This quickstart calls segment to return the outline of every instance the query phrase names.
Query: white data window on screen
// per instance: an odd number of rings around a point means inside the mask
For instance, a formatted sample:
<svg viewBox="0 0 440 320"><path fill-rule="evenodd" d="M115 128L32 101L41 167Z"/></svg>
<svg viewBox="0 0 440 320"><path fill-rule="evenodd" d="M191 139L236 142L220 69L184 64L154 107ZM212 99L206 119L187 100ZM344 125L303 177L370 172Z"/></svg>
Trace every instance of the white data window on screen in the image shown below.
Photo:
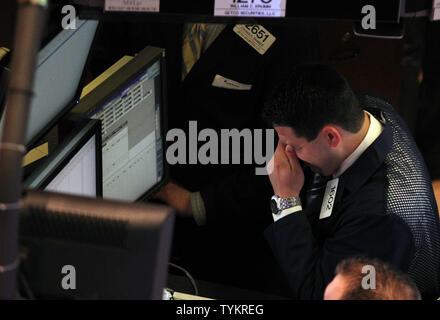
<svg viewBox="0 0 440 320"><path fill-rule="evenodd" d="M155 142L155 132L153 131L127 152L129 159L123 167L122 167L105 180L103 188L104 197L109 198L132 201L135 200L151 187L157 182L156 147Z"/></svg>
<svg viewBox="0 0 440 320"><path fill-rule="evenodd" d="M128 129L127 125L124 126L112 136L106 140L103 146L102 152L103 166L103 180L106 181L117 172L127 165L129 158L129 148Z"/></svg>
<svg viewBox="0 0 440 320"><path fill-rule="evenodd" d="M63 169L44 190L88 196L96 196L96 152L95 137L94 135L69 162Z"/></svg>

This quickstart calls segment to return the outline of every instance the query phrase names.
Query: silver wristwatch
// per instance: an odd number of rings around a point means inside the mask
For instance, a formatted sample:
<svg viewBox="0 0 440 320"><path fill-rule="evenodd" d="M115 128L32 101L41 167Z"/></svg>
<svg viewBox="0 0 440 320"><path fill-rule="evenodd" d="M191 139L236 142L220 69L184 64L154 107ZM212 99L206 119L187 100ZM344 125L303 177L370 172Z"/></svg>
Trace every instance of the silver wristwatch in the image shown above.
<svg viewBox="0 0 440 320"><path fill-rule="evenodd" d="M281 198L275 195L271 198L271 210L273 214L278 214L282 212L283 210L294 207L300 205L301 205L301 201L299 197L297 197Z"/></svg>

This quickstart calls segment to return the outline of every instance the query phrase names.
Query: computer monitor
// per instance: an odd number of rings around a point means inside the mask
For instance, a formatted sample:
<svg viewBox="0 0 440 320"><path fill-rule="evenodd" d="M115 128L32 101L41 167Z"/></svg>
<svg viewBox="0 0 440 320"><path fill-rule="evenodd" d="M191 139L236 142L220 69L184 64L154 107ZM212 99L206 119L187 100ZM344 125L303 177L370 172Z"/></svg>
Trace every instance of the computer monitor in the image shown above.
<svg viewBox="0 0 440 320"><path fill-rule="evenodd" d="M169 207L140 203L131 203L119 201L98 199L42 191L28 190L22 197L20 219L20 270L30 290L36 298L113 299L162 299L164 288L166 284L175 213Z"/></svg>
<svg viewBox="0 0 440 320"><path fill-rule="evenodd" d="M102 162L101 124L99 120L89 120L87 119L80 122L70 135L52 152L24 182L24 188L52 191L94 197L102 197Z"/></svg>
<svg viewBox="0 0 440 320"><path fill-rule="evenodd" d="M103 197L114 199L132 201L144 199L150 196L166 182L167 172L164 159L165 109L165 54L163 49L152 47L146 47L127 63L84 97L72 112L82 114L91 118L102 120Z"/></svg>
<svg viewBox="0 0 440 320"><path fill-rule="evenodd" d="M76 103L80 92L79 87L81 81L98 25L98 21L86 20L80 20L76 17L76 29L63 29L39 51L37 62L33 90L34 94L31 101L29 118L26 137L26 144L31 147L49 131L54 126L58 119L73 107ZM2 130L4 117L0 125Z"/></svg>

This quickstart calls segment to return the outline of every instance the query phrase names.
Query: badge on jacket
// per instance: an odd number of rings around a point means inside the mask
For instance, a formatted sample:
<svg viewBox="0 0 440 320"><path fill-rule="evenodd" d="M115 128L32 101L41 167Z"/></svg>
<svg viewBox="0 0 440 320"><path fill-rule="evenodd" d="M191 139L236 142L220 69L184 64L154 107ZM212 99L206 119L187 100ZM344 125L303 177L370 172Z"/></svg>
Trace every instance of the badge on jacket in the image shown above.
<svg viewBox="0 0 440 320"><path fill-rule="evenodd" d="M222 88L236 90L251 90L252 86L251 84L244 84L224 77L218 74L217 73L212 83L212 86Z"/></svg>
<svg viewBox="0 0 440 320"><path fill-rule="evenodd" d="M338 178L328 181L327 183L325 192L321 208L319 219L323 219L331 216L333 209L335 199L339 180L339 178Z"/></svg>
<svg viewBox="0 0 440 320"><path fill-rule="evenodd" d="M237 34L258 52L263 56L272 45L276 41L276 37L272 35L269 31L262 26L257 24L237 24L232 30Z"/></svg>

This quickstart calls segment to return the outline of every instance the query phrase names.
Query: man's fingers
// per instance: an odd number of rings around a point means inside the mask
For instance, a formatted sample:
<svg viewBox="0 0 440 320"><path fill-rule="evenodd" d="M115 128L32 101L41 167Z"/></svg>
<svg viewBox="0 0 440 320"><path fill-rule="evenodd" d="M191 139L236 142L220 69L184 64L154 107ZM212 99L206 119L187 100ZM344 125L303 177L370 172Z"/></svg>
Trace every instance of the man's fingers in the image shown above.
<svg viewBox="0 0 440 320"><path fill-rule="evenodd" d="M273 156L268 163L266 167L266 168L268 175L271 175L273 173L274 167L274 157L276 156Z"/></svg>
<svg viewBox="0 0 440 320"><path fill-rule="evenodd" d="M295 152L291 146L289 145L288 144L285 148L285 154L288 160L292 170L293 170L299 166L299 162Z"/></svg>
<svg viewBox="0 0 440 320"><path fill-rule="evenodd" d="M279 164L279 163L288 161L288 159L285 153L285 145L280 142L279 142L274 154L274 157L275 165Z"/></svg>

